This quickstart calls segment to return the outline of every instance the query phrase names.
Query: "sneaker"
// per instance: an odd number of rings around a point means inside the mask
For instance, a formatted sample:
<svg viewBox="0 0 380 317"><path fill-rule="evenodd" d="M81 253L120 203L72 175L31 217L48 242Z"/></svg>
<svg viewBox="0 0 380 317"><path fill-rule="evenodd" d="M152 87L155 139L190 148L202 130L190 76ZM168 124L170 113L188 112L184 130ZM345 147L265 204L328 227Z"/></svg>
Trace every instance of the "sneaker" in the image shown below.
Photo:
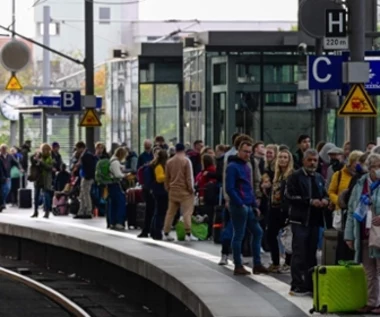
<svg viewBox="0 0 380 317"><path fill-rule="evenodd" d="M280 269L281 273L289 273L291 269L291 267L289 265L285 264L283 264Z"/></svg>
<svg viewBox="0 0 380 317"><path fill-rule="evenodd" d="M125 228L124 226L120 224L116 224L114 228L116 230L122 231L126 229Z"/></svg>
<svg viewBox="0 0 380 317"><path fill-rule="evenodd" d="M280 273L280 265L276 265L272 264L267 268L269 269L267 269L269 273Z"/></svg>
<svg viewBox="0 0 380 317"><path fill-rule="evenodd" d="M242 266L237 266L239 267L235 267L234 271L234 275L250 275L251 273Z"/></svg>
<svg viewBox="0 0 380 317"><path fill-rule="evenodd" d="M293 296L300 297L308 296L309 294L310 293L306 291L299 288L292 288L289 293L289 295Z"/></svg>
<svg viewBox="0 0 380 317"><path fill-rule="evenodd" d="M187 235L186 233L185 241L189 242L192 241L198 241L199 239L192 235L193 234Z"/></svg>
<svg viewBox="0 0 380 317"><path fill-rule="evenodd" d="M163 240L166 241L171 241L169 242L174 241L174 238L169 234L163 234Z"/></svg>
<svg viewBox="0 0 380 317"><path fill-rule="evenodd" d="M262 265L255 265L253 269L253 274L257 275L260 274L267 274L269 273L267 269Z"/></svg>
<svg viewBox="0 0 380 317"><path fill-rule="evenodd" d="M361 308L356 311L358 313L364 314L368 314L372 312L376 307L365 305L367 306L365 306Z"/></svg>
<svg viewBox="0 0 380 317"><path fill-rule="evenodd" d="M223 253L220 261L218 264L219 265L223 266L228 265L228 255L224 254Z"/></svg>

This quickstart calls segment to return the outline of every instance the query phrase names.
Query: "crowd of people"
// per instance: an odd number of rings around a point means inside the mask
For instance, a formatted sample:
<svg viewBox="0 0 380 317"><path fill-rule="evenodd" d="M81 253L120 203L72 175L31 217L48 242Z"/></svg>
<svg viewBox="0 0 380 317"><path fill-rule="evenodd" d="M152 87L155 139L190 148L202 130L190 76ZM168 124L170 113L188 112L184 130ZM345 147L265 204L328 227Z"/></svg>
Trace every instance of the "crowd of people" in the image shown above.
<svg viewBox="0 0 380 317"><path fill-rule="evenodd" d="M209 218L209 237L211 237L216 207L223 207L223 225L221 237L221 256L220 265L228 265L232 253L235 275L251 275L244 265L243 255L248 242L248 252L253 258L253 274L285 273L290 271L292 279L290 295L301 296L312 294L313 287L310 269L317 265L317 250L322 249L323 231L332 229L339 232L338 250L335 261L353 260L364 265L368 283L368 305L362 308L361 313L380 313L379 275L380 263L380 245L370 239L370 231L380 231L380 147L371 141L363 151L351 149L348 141L341 148L329 142L320 142L312 149L309 135L301 135L298 139L296 152L292 154L287 145L265 144L261 141L255 141L248 135L236 133L232 136L231 145L218 145L214 149L197 140L190 146L179 143L172 147L168 146L162 136L155 137L155 141L145 140L143 153L138 155L123 144L115 144L109 153L102 142L95 144L95 153L89 152L84 142L77 142L69 168L62 162L59 143L42 144L35 153L30 153L32 146L30 140L19 149L0 145L0 177L3 185L0 193L1 211L6 207L7 201L17 205L17 190L26 186L26 174L29 181L34 181L34 211L31 217L38 217L41 204L46 219L54 208L53 197L69 189L78 188L78 204L74 219L92 218L95 211L107 218L107 228L114 230L125 230L129 207L126 192L137 185L141 190L145 208L144 221L139 238L152 238L158 240L173 241L172 228L181 216L184 225L186 242L199 240L192 232L192 217L200 205ZM264 266L261 257L263 251L270 252L272 264Z"/></svg>

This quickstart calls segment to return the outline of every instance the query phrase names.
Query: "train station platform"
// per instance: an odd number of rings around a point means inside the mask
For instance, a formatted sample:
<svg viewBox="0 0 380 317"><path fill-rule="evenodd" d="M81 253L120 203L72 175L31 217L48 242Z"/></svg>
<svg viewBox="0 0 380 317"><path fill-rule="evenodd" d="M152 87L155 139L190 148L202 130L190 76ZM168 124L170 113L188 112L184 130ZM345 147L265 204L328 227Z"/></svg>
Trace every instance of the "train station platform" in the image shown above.
<svg viewBox="0 0 380 317"><path fill-rule="evenodd" d="M128 230L124 232L119 232L106 229L105 218L94 218L89 220L74 219L70 216L53 216L49 219L37 218L30 218L32 210L19 210L15 208L9 208L0 215L0 252L10 236L48 246L53 246L87 255L97 259L99 263L109 262L118 267L135 274L155 284L175 297L189 309L193 316L206 317L273 317L282 316L295 317L308 316L312 303L312 297L293 297L288 295L290 278L290 274L238 276L233 276L233 264L223 267L217 265L220 259L220 245L216 245L209 241L197 242L166 242L137 238L138 230ZM17 254L35 252L34 256L47 257L43 255L41 249L36 251L28 250L28 243ZM269 264L269 254L263 254L263 265ZM66 260L74 262L74 258Z"/></svg>

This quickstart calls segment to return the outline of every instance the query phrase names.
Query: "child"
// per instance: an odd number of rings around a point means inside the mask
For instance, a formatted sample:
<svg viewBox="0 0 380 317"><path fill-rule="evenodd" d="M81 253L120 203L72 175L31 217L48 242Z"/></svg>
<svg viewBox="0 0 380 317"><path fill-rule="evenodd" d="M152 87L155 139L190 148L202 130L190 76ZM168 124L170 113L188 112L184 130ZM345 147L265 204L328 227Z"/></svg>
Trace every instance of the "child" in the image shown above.
<svg viewBox="0 0 380 317"><path fill-rule="evenodd" d="M66 171L67 167L66 164L62 163L61 165L60 172L59 171L55 179L54 186L54 191L60 192L64 190L65 186L69 183L70 183L70 177L71 177L70 173Z"/></svg>

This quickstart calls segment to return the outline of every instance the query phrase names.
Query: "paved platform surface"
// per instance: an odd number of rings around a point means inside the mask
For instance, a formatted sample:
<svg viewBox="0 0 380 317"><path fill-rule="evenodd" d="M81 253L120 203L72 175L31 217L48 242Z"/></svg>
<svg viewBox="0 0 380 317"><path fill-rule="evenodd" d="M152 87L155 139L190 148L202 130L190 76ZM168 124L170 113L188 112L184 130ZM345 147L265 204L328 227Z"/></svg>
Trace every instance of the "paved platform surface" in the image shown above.
<svg viewBox="0 0 380 317"><path fill-rule="evenodd" d="M90 282L76 277L75 273L67 275L40 267L29 262L0 257L0 266L7 269L17 272L17 268L27 269L31 272L26 276L55 290L75 303L83 309L93 317L155 317L147 309L127 301L123 295L112 292L91 283ZM10 281L0 276L0 316L3 317L45 317L64 317L72 315L65 312L56 304L47 298L35 291L21 284ZM25 307L28 307L26 314ZM9 288L12 292L7 292Z"/></svg>
<svg viewBox="0 0 380 317"><path fill-rule="evenodd" d="M128 230L121 232L106 230L105 218L94 218L90 220L74 219L70 216L53 216L49 219L33 219L28 216L32 215L32 210L19 210L15 208L9 208L0 215L0 222L14 221L18 219L25 225L36 227L48 223L51 228L64 228L79 229L89 235L96 235L99 240L120 242L120 238L124 238L125 249L136 250L136 242L139 246L139 253L152 252L152 246L163 250L170 255L167 260L183 258L183 268L171 267L172 272L186 276L186 266L189 265L193 268L196 264L201 264L199 271L199 276L195 275L193 270L189 277L189 282L196 282L200 279L204 284L203 293L198 296L214 296L220 306L220 311L228 311L230 300L239 301L231 295L229 287L232 286L231 280L239 282L246 296L247 288L251 294L253 307L257 307L257 315L254 308L249 316L265 316L269 317L280 316L296 317L309 316L309 310L312 306L312 299L308 297L299 298L288 295L290 279L290 274L254 275L243 277L236 277L232 275L233 266L231 262L229 266L221 267L217 265L220 258L220 245L215 245L211 241L195 242L172 242L154 241L150 239L137 239L138 230ZM201 266L211 269L219 274L218 277L219 287L215 287L215 283L208 283L207 277L202 276ZM263 265L268 265L270 261L269 254L262 254ZM228 316L240 317L247 316L236 311ZM270 310L265 313L259 310L265 305ZM357 317L365 315L349 315Z"/></svg>

